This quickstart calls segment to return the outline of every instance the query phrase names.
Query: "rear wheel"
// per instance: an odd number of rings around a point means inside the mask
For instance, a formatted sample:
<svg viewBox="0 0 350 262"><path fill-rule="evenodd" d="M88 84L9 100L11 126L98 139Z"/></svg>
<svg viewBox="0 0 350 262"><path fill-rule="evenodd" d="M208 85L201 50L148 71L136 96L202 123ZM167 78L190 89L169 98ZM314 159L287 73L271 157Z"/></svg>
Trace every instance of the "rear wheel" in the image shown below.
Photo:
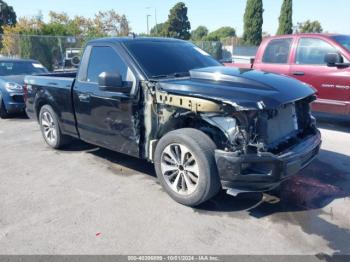
<svg viewBox="0 0 350 262"><path fill-rule="evenodd" d="M163 137L158 143L155 154L155 166L158 179L165 190L175 201L188 206L196 206L204 202L212 197L220 190L221 186L218 174L214 155L216 146L210 138L202 132L195 129L189 129L185 128L170 132Z"/></svg>
<svg viewBox="0 0 350 262"><path fill-rule="evenodd" d="M0 118L3 118L4 119L9 117L9 115L6 110L3 99L2 99L0 95Z"/></svg>
<svg viewBox="0 0 350 262"><path fill-rule="evenodd" d="M45 105L41 108L39 116L39 121L42 134L47 144L51 147L56 149L60 149L61 148L68 143L68 138L62 134L58 122L58 118L52 107L48 105Z"/></svg>

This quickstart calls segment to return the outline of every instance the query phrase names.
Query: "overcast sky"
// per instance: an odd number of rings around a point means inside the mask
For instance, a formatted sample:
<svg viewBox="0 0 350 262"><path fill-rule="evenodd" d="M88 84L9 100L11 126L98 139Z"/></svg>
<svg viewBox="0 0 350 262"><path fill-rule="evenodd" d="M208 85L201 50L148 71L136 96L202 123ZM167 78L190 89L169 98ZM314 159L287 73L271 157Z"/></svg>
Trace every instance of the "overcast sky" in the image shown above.
<svg viewBox="0 0 350 262"><path fill-rule="evenodd" d="M170 8L178 1L176 0L103 0L99 1L93 0L33 0L29 1L23 0L7 0L7 3L13 6L18 16L36 16L41 10L46 20L49 11L53 10L57 12L65 12L72 16L77 15L82 15L88 17L92 17L97 11L102 10L115 9L117 12L125 14L130 22L132 28L135 33L146 32L147 28L146 23L146 15L150 13L150 27L155 24L154 8L157 10L157 21L162 22L166 20ZM238 35L241 35L243 31L243 17L246 0L184 0L189 10L188 14L192 27L195 28L200 25L206 25L210 30L214 30L222 26L233 26L237 31ZM350 34L350 24L347 19L350 9L350 0L294 0L294 12L293 19L295 24L309 19L314 20L319 20L326 31L334 33L339 33ZM263 30L273 35L277 31L279 14L282 0L264 0L264 21Z"/></svg>

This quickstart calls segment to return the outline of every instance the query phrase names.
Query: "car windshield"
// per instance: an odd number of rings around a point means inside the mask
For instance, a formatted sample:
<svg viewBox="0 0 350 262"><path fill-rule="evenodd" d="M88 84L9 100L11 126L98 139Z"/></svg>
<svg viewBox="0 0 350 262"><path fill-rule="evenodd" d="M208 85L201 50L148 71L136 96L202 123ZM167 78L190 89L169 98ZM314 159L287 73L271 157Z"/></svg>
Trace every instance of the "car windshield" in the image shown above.
<svg viewBox="0 0 350 262"><path fill-rule="evenodd" d="M189 71L193 69L221 65L221 64L204 51L189 42L149 40L151 41L129 41L125 43L126 47L143 69L149 78L157 78L178 77L187 76L189 75Z"/></svg>
<svg viewBox="0 0 350 262"><path fill-rule="evenodd" d="M333 36L332 38L346 49L349 51L350 51L350 36L344 35L340 35L336 36Z"/></svg>
<svg viewBox="0 0 350 262"><path fill-rule="evenodd" d="M19 75L31 75L43 73L47 73L48 72L46 68L44 66L37 62L33 61L1 61L0 64L0 76Z"/></svg>

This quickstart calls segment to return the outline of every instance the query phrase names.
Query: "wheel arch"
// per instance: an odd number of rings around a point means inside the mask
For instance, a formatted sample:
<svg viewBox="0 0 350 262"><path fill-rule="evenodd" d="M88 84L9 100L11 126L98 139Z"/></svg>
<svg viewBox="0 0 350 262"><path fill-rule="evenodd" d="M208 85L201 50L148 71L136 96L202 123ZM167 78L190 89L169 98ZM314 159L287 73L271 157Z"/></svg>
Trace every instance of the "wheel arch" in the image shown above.
<svg viewBox="0 0 350 262"><path fill-rule="evenodd" d="M39 116L41 108L45 105L47 105L51 106L53 110L54 110L58 117L59 123L61 126L61 114L54 100L49 98L49 95L45 92L38 92L36 97L35 100L34 107L35 115L37 119L38 123L40 121Z"/></svg>
<svg viewBox="0 0 350 262"><path fill-rule="evenodd" d="M193 128L201 131L211 138L218 148L224 148L228 141L227 137L221 129L208 122L204 119L197 115L183 115L185 116L171 118L167 121L161 125L156 134L156 139L159 140L168 133L175 130L186 128Z"/></svg>

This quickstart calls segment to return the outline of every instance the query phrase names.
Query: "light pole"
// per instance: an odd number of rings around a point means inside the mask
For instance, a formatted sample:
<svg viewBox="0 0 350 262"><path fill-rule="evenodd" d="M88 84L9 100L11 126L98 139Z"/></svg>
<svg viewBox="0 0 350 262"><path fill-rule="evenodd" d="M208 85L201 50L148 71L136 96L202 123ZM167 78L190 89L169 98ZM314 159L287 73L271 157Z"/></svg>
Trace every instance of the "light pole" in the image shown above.
<svg viewBox="0 0 350 262"><path fill-rule="evenodd" d="M157 34L158 34L158 30L157 23L158 25L157 20L157 10L154 6L154 12L155 24L155 29ZM153 7L146 7L146 9L152 9Z"/></svg>
<svg viewBox="0 0 350 262"><path fill-rule="evenodd" d="M152 16L148 14L146 15L147 21L147 34L149 35L150 34L149 29L149 17Z"/></svg>

